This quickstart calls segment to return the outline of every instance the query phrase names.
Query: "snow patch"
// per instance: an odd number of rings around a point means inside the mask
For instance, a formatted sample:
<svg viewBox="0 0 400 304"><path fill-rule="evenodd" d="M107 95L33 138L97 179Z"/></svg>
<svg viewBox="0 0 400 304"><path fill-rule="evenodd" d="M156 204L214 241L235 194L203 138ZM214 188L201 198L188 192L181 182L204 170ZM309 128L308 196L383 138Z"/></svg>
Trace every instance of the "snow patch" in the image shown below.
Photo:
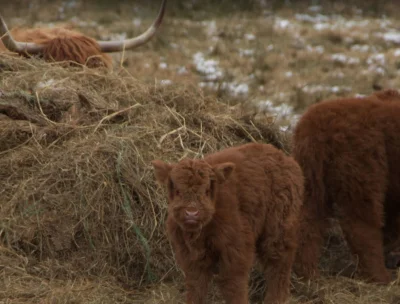
<svg viewBox="0 0 400 304"><path fill-rule="evenodd" d="M400 43L400 32L396 32L392 31L393 32L388 32L383 34L382 37L385 41L390 42L396 43Z"/></svg>
<svg viewBox="0 0 400 304"><path fill-rule="evenodd" d="M239 49L239 55L242 57L249 56L253 56L254 54L254 50L252 49Z"/></svg>
<svg viewBox="0 0 400 304"><path fill-rule="evenodd" d="M246 34L245 35L245 39L249 40L250 41L257 39L256 38L256 36L254 34L248 33Z"/></svg>
<svg viewBox="0 0 400 304"><path fill-rule="evenodd" d="M346 55L342 53L331 54L331 59L335 62L339 62L344 64L355 65L360 63L360 59L356 57L351 57Z"/></svg>
<svg viewBox="0 0 400 304"><path fill-rule="evenodd" d="M159 63L159 68L162 69L167 69L168 65L166 64L168 63L163 62Z"/></svg>
<svg viewBox="0 0 400 304"><path fill-rule="evenodd" d="M204 75L205 79L208 80L214 81L220 79L223 75L223 71L218 67L218 63L216 60L210 59L205 59L204 54L200 52L198 52L193 55L193 60L195 65L196 71Z"/></svg>
<svg viewBox="0 0 400 304"><path fill-rule="evenodd" d="M168 86L166 85L171 85L172 83L173 82L169 79L164 79L160 81L160 84L163 85Z"/></svg>
<svg viewBox="0 0 400 304"><path fill-rule="evenodd" d="M302 90L303 92L311 94L321 92L329 92L336 93L346 91L351 91L351 88L342 86L343 87L338 86L318 85L307 85L302 88Z"/></svg>

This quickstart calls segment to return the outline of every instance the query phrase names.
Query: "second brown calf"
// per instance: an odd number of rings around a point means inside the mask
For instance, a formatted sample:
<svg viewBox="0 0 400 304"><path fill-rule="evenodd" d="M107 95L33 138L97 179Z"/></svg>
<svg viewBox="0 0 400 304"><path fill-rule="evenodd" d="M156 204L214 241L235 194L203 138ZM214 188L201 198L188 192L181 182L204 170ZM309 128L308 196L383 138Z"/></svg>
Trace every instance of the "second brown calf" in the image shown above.
<svg viewBox="0 0 400 304"><path fill-rule="evenodd" d="M393 90L385 90L363 98L345 98L321 102L310 107L301 118L294 131L293 146L293 156L302 167L305 178L305 198L302 213L302 221L299 245L295 267L296 273L305 278L310 279L319 275L318 262L329 218L338 218L340 224L352 253L358 257L360 273L366 280L379 283L389 283L392 277L385 266L392 268L399 266L400 256L400 139L398 135L400 128L400 94Z"/></svg>
<svg viewBox="0 0 400 304"><path fill-rule="evenodd" d="M265 297L265 303L284 303L288 300L291 269L297 244L298 217L303 197L303 176L300 168L294 160L270 145L253 143L226 149L207 156L202 160L186 159L174 164L168 164L159 160L152 161L157 181L166 187L168 192L168 207L167 232L178 264L185 273L187 289L187 303L205 303L208 287L213 274L217 274L217 281L224 299L229 304L241 304L248 303L248 280L250 271L257 254L264 269L268 284Z"/></svg>

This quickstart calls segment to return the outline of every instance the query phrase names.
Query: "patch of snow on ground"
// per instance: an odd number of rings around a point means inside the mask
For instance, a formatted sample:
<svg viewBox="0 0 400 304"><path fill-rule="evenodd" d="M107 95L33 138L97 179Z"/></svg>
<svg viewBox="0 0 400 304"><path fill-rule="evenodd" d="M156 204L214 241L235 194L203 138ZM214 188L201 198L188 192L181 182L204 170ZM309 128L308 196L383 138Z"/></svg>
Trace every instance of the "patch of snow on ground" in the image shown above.
<svg viewBox="0 0 400 304"><path fill-rule="evenodd" d="M247 95L249 91L249 87L248 84L244 83L239 84L235 83L226 83L226 86L227 88L233 96L243 96ZM223 88L225 87L223 86L222 86ZM225 84L224 82L223 85Z"/></svg>
<svg viewBox="0 0 400 304"><path fill-rule="evenodd" d="M309 7L308 6L308 10L314 12L318 12L322 10L322 6L318 5L313 5Z"/></svg>
<svg viewBox="0 0 400 304"><path fill-rule="evenodd" d="M367 96L363 94L357 94L359 93L355 94L355 98L362 98Z"/></svg>
<svg viewBox="0 0 400 304"><path fill-rule="evenodd" d="M302 90L303 92L312 94L314 93L326 91L330 92L335 93L346 91L351 91L351 88L342 86L343 87L338 86L318 85L307 85L302 88Z"/></svg>
<svg viewBox="0 0 400 304"><path fill-rule="evenodd" d="M313 16L306 14L296 14L295 17L297 20L305 22L314 23L320 23L329 21L329 17L326 16L321 14L316 14L318 15Z"/></svg>
<svg viewBox="0 0 400 304"><path fill-rule="evenodd" d="M127 39L127 33L125 32L121 33L110 33L112 34L102 36L102 39L105 40L118 40L118 41Z"/></svg>
<svg viewBox="0 0 400 304"><path fill-rule="evenodd" d="M220 79L223 75L223 71L218 67L218 63L216 60L210 59L205 59L204 55L202 52L198 52L193 55L193 61L195 65L196 71L197 71L203 75L204 75L206 80L214 81Z"/></svg>
<svg viewBox="0 0 400 304"><path fill-rule="evenodd" d="M275 115L276 119L280 120L286 118L290 118L293 114L293 107L284 103L278 105L274 105L272 101L268 100L263 100L265 101L260 101L258 104L259 110L262 112L267 112L272 114Z"/></svg>
<svg viewBox="0 0 400 304"><path fill-rule="evenodd" d="M132 22L135 27L139 27L141 25L142 21L141 19L136 17L136 18L133 19Z"/></svg>
<svg viewBox="0 0 400 304"><path fill-rule="evenodd" d="M362 19L358 20L351 20L345 19L343 16L333 15L329 17L325 16L326 18L319 19L314 17L302 18L306 21L308 21L315 24L313 26L315 30L320 31L326 30L328 29L333 30L342 29L346 29L346 30L358 27L358 28L362 28L370 24L369 20Z"/></svg>
<svg viewBox="0 0 400 304"><path fill-rule="evenodd" d="M372 65L368 67L368 69L363 71L362 74L365 75L372 73L379 74L377 75L382 75L382 77L386 73L384 68L380 66L374 65Z"/></svg>
<svg viewBox="0 0 400 304"><path fill-rule="evenodd" d="M182 66L177 68L177 72L179 75L183 75L188 74L188 71L185 66Z"/></svg>
<svg viewBox="0 0 400 304"><path fill-rule="evenodd" d="M249 40L250 41L257 39L256 38L256 36L254 34L248 33L246 34L245 35L245 39Z"/></svg>
<svg viewBox="0 0 400 304"><path fill-rule="evenodd" d="M285 132L293 128L300 118L301 116L297 114L294 114L294 108L283 101L288 99L288 93L281 93L275 96L277 101L281 103L275 104L270 100L263 100L258 102L258 109L260 112L272 114L276 121L280 122L283 120L288 120L291 122L287 125L280 125L280 131Z"/></svg>
<svg viewBox="0 0 400 304"><path fill-rule="evenodd" d="M289 125L280 126L280 131L285 132L286 132L293 129L296 125L300 119L302 115L296 114L290 118L290 122Z"/></svg>
<svg viewBox="0 0 400 304"><path fill-rule="evenodd" d="M314 46L307 45L306 48L307 51L311 52L315 52L320 54L324 53L325 49L324 46L318 46L312 47Z"/></svg>
<svg viewBox="0 0 400 304"><path fill-rule="evenodd" d="M367 52L368 52L372 49L369 45L365 45L355 44L356 45L352 45L351 48L352 51Z"/></svg>
<svg viewBox="0 0 400 304"><path fill-rule="evenodd" d="M392 24L391 20L385 19L381 20L380 21L380 28L385 29L387 29L388 26L392 25Z"/></svg>
<svg viewBox="0 0 400 304"><path fill-rule="evenodd" d="M63 1L58 9L59 15L59 19L64 19L65 17L65 9L68 9L77 7L77 2L74 0L72 1Z"/></svg>
<svg viewBox="0 0 400 304"><path fill-rule="evenodd" d="M74 16L69 19L70 21L71 22L77 25L79 26L77 27L99 27L98 23L94 21L88 21L80 20L78 17Z"/></svg>
<svg viewBox="0 0 400 304"><path fill-rule="evenodd" d="M342 23L345 28L351 29L350 28L358 27L362 28L370 24L370 21L366 19L364 20L359 21L357 20L348 20Z"/></svg>
<svg viewBox="0 0 400 304"><path fill-rule="evenodd" d="M249 88L248 84L244 83L230 82L224 82L220 83L212 82L199 82L199 86L202 88L213 89L211 90L216 90L220 89L226 91L232 96L238 97L241 96L247 96L248 92L249 92Z"/></svg>
<svg viewBox="0 0 400 304"><path fill-rule="evenodd" d="M286 71L285 74L286 79L287 78L291 78L293 76L293 72L291 71Z"/></svg>
<svg viewBox="0 0 400 304"><path fill-rule="evenodd" d="M385 41L389 42L400 43L400 32L396 32L392 31L393 32L388 32L383 34L382 37Z"/></svg>
<svg viewBox="0 0 400 304"><path fill-rule="evenodd" d="M217 35L217 27L215 19L210 21L202 21L201 24L206 27L206 32L209 37L213 37Z"/></svg>
<svg viewBox="0 0 400 304"><path fill-rule="evenodd" d="M160 63L159 64L159 68L162 69L167 69L167 63L163 62L162 62Z"/></svg>
<svg viewBox="0 0 400 304"><path fill-rule="evenodd" d="M198 83L199 87L204 88L215 90L217 90L219 85L218 83L212 82L203 82L203 81Z"/></svg>
<svg viewBox="0 0 400 304"><path fill-rule="evenodd" d="M317 24L313 24L315 25L313 26L315 30L320 31L321 31L331 28L331 24L329 23L315 23Z"/></svg>
<svg viewBox="0 0 400 304"><path fill-rule="evenodd" d="M398 48L394 50L393 55L397 57L400 56L400 48Z"/></svg>
<svg viewBox="0 0 400 304"><path fill-rule="evenodd" d="M209 36L213 36L217 34L217 28L216 21L214 20L212 21L210 21L207 27L207 33Z"/></svg>
<svg viewBox="0 0 400 304"><path fill-rule="evenodd" d="M385 65L386 61L385 54L381 53L377 53L379 54L374 54L372 55L367 59L368 69L363 71L362 74L365 75L372 72L376 74L383 75L385 74Z"/></svg>
<svg viewBox="0 0 400 304"><path fill-rule="evenodd" d="M275 20L273 28L276 30L284 30L292 28L293 26L289 20L276 17Z"/></svg>
<svg viewBox="0 0 400 304"><path fill-rule="evenodd" d="M367 60L367 64L371 65L372 64L378 64L382 66L385 65L386 60L385 59L385 54L383 53L377 53L379 54L374 54L370 56Z"/></svg>
<svg viewBox="0 0 400 304"><path fill-rule="evenodd" d="M344 64L355 65L353 64L358 64L360 63L360 59L356 57L350 57L342 53L336 53L331 55L331 59L335 62L339 62Z"/></svg>
<svg viewBox="0 0 400 304"><path fill-rule="evenodd" d="M165 86L170 85L172 84L172 81L168 79L164 79L160 81L161 86L162 85L167 85Z"/></svg>
<svg viewBox="0 0 400 304"><path fill-rule="evenodd" d="M239 54L241 57L248 56L253 56L254 54L254 50L252 49L239 49Z"/></svg>
<svg viewBox="0 0 400 304"><path fill-rule="evenodd" d="M344 78L345 74L341 71L334 71L332 74L333 77L340 78Z"/></svg>

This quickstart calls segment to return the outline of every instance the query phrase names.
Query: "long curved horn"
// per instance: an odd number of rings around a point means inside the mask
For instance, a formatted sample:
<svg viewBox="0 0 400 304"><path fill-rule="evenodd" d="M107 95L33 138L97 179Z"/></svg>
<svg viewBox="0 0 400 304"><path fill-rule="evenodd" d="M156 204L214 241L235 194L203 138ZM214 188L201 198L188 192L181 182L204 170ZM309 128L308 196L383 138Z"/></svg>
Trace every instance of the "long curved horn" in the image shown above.
<svg viewBox="0 0 400 304"><path fill-rule="evenodd" d="M43 49L44 47L43 45L30 42L21 42L15 41L8 29L8 28L2 16L0 14L0 33L1 39L6 48L10 51L22 54L22 53L32 55L40 53Z"/></svg>
<svg viewBox="0 0 400 304"><path fill-rule="evenodd" d="M150 40L155 34L162 22L165 11L166 4L167 0L163 0L157 17L150 27L142 34L136 37L130 39L126 39L121 41L97 41L100 47L101 51L105 53L110 52L119 52L124 50L132 49L144 44Z"/></svg>

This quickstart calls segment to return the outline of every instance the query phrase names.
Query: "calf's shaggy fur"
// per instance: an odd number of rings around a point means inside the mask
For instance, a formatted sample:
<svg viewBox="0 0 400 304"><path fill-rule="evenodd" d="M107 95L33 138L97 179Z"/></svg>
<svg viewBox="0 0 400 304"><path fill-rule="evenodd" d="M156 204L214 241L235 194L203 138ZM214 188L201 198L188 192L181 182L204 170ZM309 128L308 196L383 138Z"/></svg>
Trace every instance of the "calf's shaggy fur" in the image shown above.
<svg viewBox="0 0 400 304"><path fill-rule="evenodd" d="M168 204L167 232L178 264L185 273L187 289L187 303L205 303L208 286L213 274L217 274L217 282L226 303L234 304L248 303L248 282L249 274L257 253L268 281L265 303L285 303L289 295L290 274L297 244L298 218L303 196L303 177L300 167L293 159L271 145L252 143L226 149L207 156L201 160L186 159L174 164L168 164L160 160L152 161L157 181L166 187L168 192Z"/></svg>
<svg viewBox="0 0 400 304"><path fill-rule="evenodd" d="M293 141L293 155L303 169L305 181L305 197L302 212L301 238L294 268L296 273L306 278L318 276L317 265L328 218L337 216L351 251L358 256L360 273L367 280L379 283L387 283L392 279L385 265L385 247L387 254L387 266L395 267L399 260L399 254L394 251L400 244L400 138L398 134L400 130L400 95L395 90L385 90L364 98L347 98L322 102L310 107L300 120L295 129Z"/></svg>

